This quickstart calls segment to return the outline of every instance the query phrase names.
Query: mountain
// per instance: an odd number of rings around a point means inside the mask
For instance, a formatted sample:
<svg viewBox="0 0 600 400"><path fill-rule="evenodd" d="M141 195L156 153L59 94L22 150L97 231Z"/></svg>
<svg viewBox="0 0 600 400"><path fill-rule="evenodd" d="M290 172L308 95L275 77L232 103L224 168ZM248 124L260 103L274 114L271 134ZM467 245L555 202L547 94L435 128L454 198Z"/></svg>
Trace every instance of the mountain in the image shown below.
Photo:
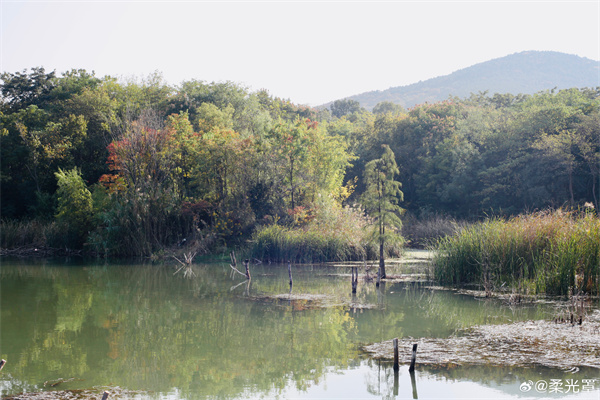
<svg viewBox="0 0 600 400"><path fill-rule="evenodd" d="M490 95L495 93L532 94L544 90L588 87L593 88L600 86L600 73L598 61L558 52L544 51L525 51L474 65L449 74L406 86L396 87L381 91L372 91L348 97L359 102L361 106L370 110L379 102L390 101L406 108L426 102L435 102L446 100L450 96L462 98L469 97L471 93L488 91Z"/></svg>

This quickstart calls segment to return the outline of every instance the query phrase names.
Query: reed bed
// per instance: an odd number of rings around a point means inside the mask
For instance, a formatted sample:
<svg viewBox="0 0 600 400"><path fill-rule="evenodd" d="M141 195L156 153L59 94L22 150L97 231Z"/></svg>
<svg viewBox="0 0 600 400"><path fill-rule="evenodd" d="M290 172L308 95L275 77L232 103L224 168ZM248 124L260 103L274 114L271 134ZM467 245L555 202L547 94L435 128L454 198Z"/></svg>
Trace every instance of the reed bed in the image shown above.
<svg viewBox="0 0 600 400"><path fill-rule="evenodd" d="M63 244L64 230L64 226L61 226L54 221L28 220L19 221L15 220L0 220L0 248L5 249L32 248L59 247Z"/></svg>
<svg viewBox="0 0 600 400"><path fill-rule="evenodd" d="M438 214L428 214L418 217L410 213L406 213L403 218L402 234L411 248L417 248L422 249L429 248L441 238L452 235L456 233L467 226L470 222L458 220L450 216Z"/></svg>
<svg viewBox="0 0 600 400"><path fill-rule="evenodd" d="M457 234L440 239L437 244L437 254L433 261L435 279L442 284L460 285L474 283L483 285L487 292L503 287L531 294L541 293L563 295L578 293L599 294L600 258L600 220L593 212L578 213L555 210L522 215L508 219L494 218L464 228Z"/></svg>

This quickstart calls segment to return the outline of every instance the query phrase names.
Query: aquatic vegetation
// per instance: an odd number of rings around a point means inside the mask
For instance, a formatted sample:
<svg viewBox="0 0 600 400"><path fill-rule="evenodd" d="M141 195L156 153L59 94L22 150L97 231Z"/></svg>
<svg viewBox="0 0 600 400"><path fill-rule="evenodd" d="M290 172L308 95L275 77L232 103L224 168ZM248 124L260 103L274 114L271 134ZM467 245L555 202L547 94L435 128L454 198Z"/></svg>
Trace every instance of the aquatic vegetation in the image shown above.
<svg viewBox="0 0 600 400"><path fill-rule="evenodd" d="M542 293L564 295L581 292L591 294L599 293L600 257L600 220L593 212L578 213L555 210L522 215L508 219L494 218L466 227L456 234L439 240L437 246L439 251L434 260L434 277L439 283L457 285L473 283L482 285L487 293L502 287L530 294Z"/></svg>
<svg viewBox="0 0 600 400"><path fill-rule="evenodd" d="M356 261L367 259L375 259L377 254L377 244L373 243L368 232L366 219L361 210L324 203L315 210L315 218L301 225L291 226L280 225L275 223L258 229L253 236L252 257L273 262L284 262L289 260L296 262ZM402 249L402 240L398 242L385 247L386 255L398 256Z"/></svg>

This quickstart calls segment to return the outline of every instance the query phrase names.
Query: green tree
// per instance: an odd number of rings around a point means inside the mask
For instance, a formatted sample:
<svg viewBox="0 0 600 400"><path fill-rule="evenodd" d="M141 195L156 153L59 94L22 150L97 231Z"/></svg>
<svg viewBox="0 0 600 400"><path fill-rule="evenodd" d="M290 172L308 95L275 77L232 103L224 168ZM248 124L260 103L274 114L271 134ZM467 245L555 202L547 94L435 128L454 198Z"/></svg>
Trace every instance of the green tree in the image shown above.
<svg viewBox="0 0 600 400"><path fill-rule="evenodd" d="M366 190L362 197L362 202L368 214L373 220L374 231L373 236L379 245L379 263L380 269L379 274L382 279L386 277L384 248L386 244L399 238L399 230L403 224L400 217L403 210L398 204L398 200L403 201L403 193L400 189L401 183L395 180L395 176L399 173L394 154L388 145L382 145L383 151L382 157L368 162L365 167Z"/></svg>
<svg viewBox="0 0 600 400"><path fill-rule="evenodd" d="M2 107L7 110L16 111L19 109L25 108L30 105L40 105L49 100L50 93L55 86L56 80L56 76L55 72L46 73L43 67L32 68L29 74L26 69L21 72L11 73L5 72L0 75L2 82L0 85L0 91L2 98Z"/></svg>
<svg viewBox="0 0 600 400"><path fill-rule="evenodd" d="M332 116L336 118L340 118L347 115L363 110L360 105L358 101L350 99L343 99L334 101L330 107Z"/></svg>
<svg viewBox="0 0 600 400"><path fill-rule="evenodd" d="M600 111L596 108L591 114L583 116L577 126L577 134L576 141L582 159L588 170L588 177L587 184L588 190L584 199L591 198L600 216L600 208L598 188L600 173Z"/></svg>
<svg viewBox="0 0 600 400"><path fill-rule="evenodd" d="M64 223L68 233L69 243L75 246L79 247L83 244L90 229L93 215L93 210L92 197L81 176L81 172L76 168L66 171L59 168L55 175L58 181L58 187L57 191L58 205L56 218L59 223Z"/></svg>
<svg viewBox="0 0 600 400"><path fill-rule="evenodd" d="M140 118L127 124L127 129L123 132L120 140L115 141L109 145L109 155L108 164L113 174L103 176L100 181L108 188L112 202L108 210L104 212L102 232L103 240L115 247L108 250L121 254L136 255L149 255L155 250L176 239L175 226L172 222L181 196L178 191L177 184L173 179L176 168L176 159L172 143L172 133L164 127L163 121L155 112L147 110L141 114Z"/></svg>
<svg viewBox="0 0 600 400"><path fill-rule="evenodd" d="M400 105L394 103L390 101L384 101L377 104L373 109L373 114L391 114L395 115L402 114L406 112L404 108Z"/></svg>
<svg viewBox="0 0 600 400"><path fill-rule="evenodd" d="M275 126L270 134L273 141L275 150L281 157L282 167L285 172L283 180L290 199L290 207L293 211L298 203L298 197L302 188L306 187L306 181L305 177L308 171L305 166L310 148L310 144L307 130L312 128L304 121L298 118L292 124L281 120Z"/></svg>

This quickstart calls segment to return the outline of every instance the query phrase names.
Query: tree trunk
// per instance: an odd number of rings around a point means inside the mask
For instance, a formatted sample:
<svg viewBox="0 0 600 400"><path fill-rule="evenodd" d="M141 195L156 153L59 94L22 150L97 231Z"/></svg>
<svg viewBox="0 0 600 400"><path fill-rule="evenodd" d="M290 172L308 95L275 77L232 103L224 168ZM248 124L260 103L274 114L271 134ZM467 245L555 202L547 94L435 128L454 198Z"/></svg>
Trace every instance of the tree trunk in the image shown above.
<svg viewBox="0 0 600 400"><path fill-rule="evenodd" d="M385 227L384 220L381 207L383 199L383 195L382 190L383 182L378 181L378 200L379 222L379 238L380 246L379 251L380 255L379 260L380 270L379 268L380 279L385 279L386 277L385 267L384 252L384 247Z"/></svg>
<svg viewBox="0 0 600 400"><path fill-rule="evenodd" d="M379 272L381 280L386 278L385 264L384 255L384 244L383 240L381 241L380 242L379 251L380 255L379 260Z"/></svg>
<svg viewBox="0 0 600 400"><path fill-rule="evenodd" d="M572 178L573 172L573 168L569 168L569 187L570 197L571 207L573 207L575 203L574 197L573 184L573 176Z"/></svg>
<svg viewBox="0 0 600 400"><path fill-rule="evenodd" d="M290 160L290 178L291 198L291 208L293 211L295 207L294 196L294 190L293 175L294 169L293 171L294 166L294 162L293 158L291 159Z"/></svg>

